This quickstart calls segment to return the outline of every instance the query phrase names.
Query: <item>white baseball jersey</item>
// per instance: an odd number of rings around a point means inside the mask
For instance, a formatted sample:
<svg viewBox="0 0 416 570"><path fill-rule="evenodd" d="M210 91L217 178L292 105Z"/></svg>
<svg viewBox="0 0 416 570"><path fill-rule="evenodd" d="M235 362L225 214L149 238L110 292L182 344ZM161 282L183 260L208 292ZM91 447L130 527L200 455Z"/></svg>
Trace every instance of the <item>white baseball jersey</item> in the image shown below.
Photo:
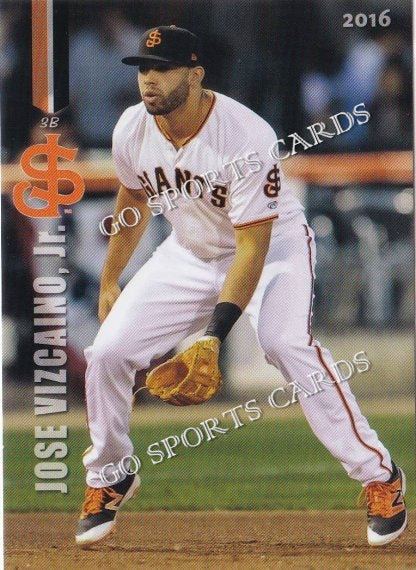
<svg viewBox="0 0 416 570"><path fill-rule="evenodd" d="M113 138L113 157L118 176L122 184L128 188L146 191L153 215L163 212L172 225L178 242L200 258L211 259L235 249L234 229L274 219L273 235L287 230L293 217L302 213L302 206L285 185L276 155L276 135L267 122L245 106L222 94L214 93L212 104L207 117L200 129L178 151L160 128L156 118L148 113L143 102L129 108L122 115L115 128Z"/></svg>

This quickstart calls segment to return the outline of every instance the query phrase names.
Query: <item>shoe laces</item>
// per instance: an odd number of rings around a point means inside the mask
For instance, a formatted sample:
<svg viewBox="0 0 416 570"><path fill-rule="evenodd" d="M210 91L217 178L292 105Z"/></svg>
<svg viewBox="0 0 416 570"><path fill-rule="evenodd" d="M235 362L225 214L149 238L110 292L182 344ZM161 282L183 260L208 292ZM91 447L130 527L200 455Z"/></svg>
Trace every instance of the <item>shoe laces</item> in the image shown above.
<svg viewBox="0 0 416 570"><path fill-rule="evenodd" d="M373 482L362 489L358 499L358 506L360 507L364 506L365 502L367 503L368 516L380 516L385 518L392 516L391 493L390 485L382 482Z"/></svg>
<svg viewBox="0 0 416 570"><path fill-rule="evenodd" d="M87 487L84 504L83 503L82 515L85 516L92 514L97 514L101 512L104 501L106 495L111 495L106 488L97 488Z"/></svg>

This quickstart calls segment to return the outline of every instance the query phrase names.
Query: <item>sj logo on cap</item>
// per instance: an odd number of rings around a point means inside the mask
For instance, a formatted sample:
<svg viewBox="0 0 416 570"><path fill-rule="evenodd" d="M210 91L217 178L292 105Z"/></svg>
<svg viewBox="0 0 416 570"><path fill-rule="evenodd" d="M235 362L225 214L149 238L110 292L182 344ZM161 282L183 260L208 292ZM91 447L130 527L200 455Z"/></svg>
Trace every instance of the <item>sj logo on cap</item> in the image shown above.
<svg viewBox="0 0 416 570"><path fill-rule="evenodd" d="M155 30L150 33L148 38L146 42L146 46L150 48L160 44L162 40L161 39L161 33L159 30Z"/></svg>

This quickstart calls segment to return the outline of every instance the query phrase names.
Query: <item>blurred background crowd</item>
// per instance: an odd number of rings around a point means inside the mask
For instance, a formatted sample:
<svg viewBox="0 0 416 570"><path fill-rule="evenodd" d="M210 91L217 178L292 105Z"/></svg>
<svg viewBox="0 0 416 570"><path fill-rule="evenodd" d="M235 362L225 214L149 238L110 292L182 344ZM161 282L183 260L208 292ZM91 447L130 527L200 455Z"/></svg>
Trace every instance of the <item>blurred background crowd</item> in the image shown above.
<svg viewBox="0 0 416 570"><path fill-rule="evenodd" d="M203 38L207 74L206 86L224 93L249 106L268 121L282 139L295 131L308 139L306 127L320 120L327 124L329 116L363 103L372 116L369 122L306 151L312 154L412 149L412 37L410 0L392 0L387 3L376 0L213 0L69 1L70 107L60 114L62 139L80 149L79 157L91 160L110 154L112 130L123 109L139 101L135 69L120 64L122 57L136 52L138 36L150 26L173 23L190 29ZM307 216L317 236L318 258L314 324L329 331L362 329L381 330L409 330L413 322L413 189L403 184L338 185L322 186L307 184L300 188ZM114 199L106 193L88 193L64 222L68 229L68 263L71 269L68 294L69 341L73 352L72 374L82 379L83 365L82 349L93 339L98 326L96 315L100 272L108 240L98 231L98 222L112 211ZM39 138L40 113L31 107L30 1L2 1L0 17L0 74L2 98L2 163L17 162L23 149ZM31 380L33 277L37 270L33 263L32 248L37 223L17 213L8 195L3 194L3 310L6 320L6 378ZM169 224L159 216L153 220L144 242L123 278L125 283L170 231ZM389 8L390 25L343 27L345 13L379 14Z"/></svg>

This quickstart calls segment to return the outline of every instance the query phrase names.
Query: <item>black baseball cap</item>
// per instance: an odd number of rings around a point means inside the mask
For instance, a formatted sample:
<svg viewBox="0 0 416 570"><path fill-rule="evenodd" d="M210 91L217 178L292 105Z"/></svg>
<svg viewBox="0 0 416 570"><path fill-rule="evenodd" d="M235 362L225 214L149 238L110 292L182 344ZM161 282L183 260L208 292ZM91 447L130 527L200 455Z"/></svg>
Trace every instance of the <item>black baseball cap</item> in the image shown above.
<svg viewBox="0 0 416 570"><path fill-rule="evenodd" d="M137 55L123 58L122 62L127 65L137 66L146 61L152 60L190 67L200 65L200 42L198 37L188 30L171 25L172 26L161 26L149 29L139 38L139 49Z"/></svg>

